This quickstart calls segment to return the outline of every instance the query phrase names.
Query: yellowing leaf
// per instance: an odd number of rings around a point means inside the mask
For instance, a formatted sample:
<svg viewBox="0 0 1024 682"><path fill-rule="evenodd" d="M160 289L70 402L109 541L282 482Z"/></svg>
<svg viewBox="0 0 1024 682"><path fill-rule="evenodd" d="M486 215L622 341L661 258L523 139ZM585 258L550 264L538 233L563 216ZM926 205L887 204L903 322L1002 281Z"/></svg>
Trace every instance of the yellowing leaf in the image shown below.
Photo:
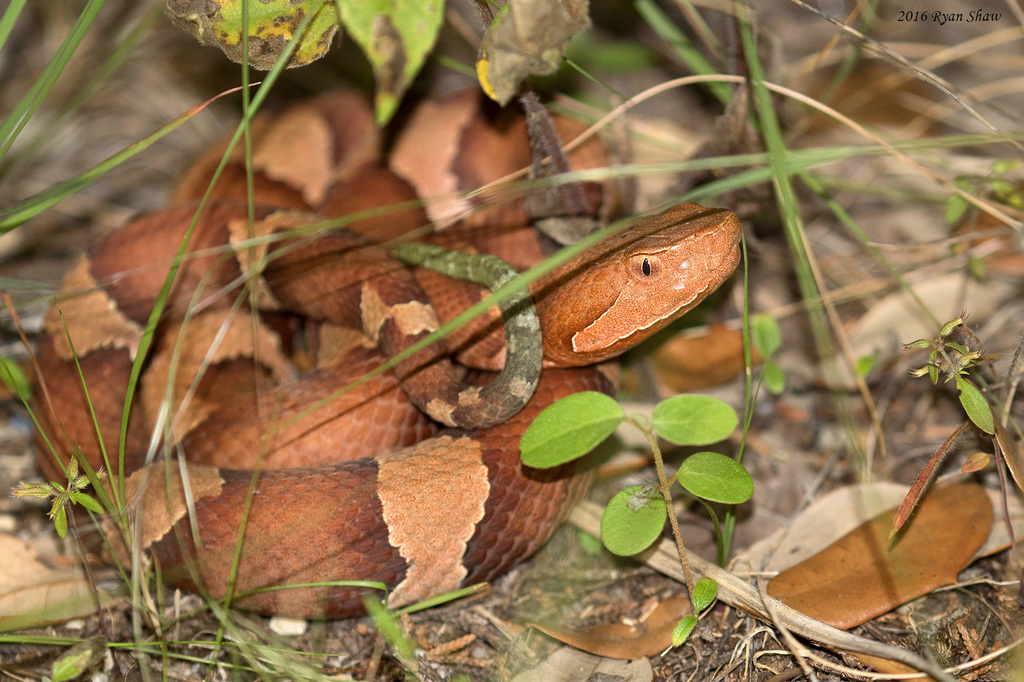
<svg viewBox="0 0 1024 682"><path fill-rule="evenodd" d="M248 0L248 62L251 67L261 70L270 70L309 13L315 13L288 63L289 68L305 65L325 55L338 29L338 14L334 0ZM242 21L242 0L165 0L165 12L174 24L190 33L203 45L217 45L231 61L241 63L243 26Z"/></svg>

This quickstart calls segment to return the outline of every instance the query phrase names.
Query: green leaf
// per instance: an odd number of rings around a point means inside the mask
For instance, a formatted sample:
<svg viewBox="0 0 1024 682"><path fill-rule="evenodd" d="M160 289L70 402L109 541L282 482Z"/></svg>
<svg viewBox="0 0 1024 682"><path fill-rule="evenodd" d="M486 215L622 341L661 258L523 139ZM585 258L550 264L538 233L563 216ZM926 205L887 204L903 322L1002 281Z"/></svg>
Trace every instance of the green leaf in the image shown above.
<svg viewBox="0 0 1024 682"><path fill-rule="evenodd" d="M435 44L444 17L444 0L339 0L339 11L347 31L360 46L372 65L376 79L375 111L378 124L382 125L391 119L403 95L421 68L427 55Z"/></svg>
<svg viewBox="0 0 1024 682"><path fill-rule="evenodd" d="M288 62L289 67L303 66L324 56L330 48L338 27L338 13L333 0L222 0L215 2L197 2L193 0L165 0L165 13L174 24L188 32L202 45L217 45L233 62L242 63L242 35L246 27L243 23L242 2L248 2L248 64L254 68L269 71L292 39L307 15L315 13Z"/></svg>
<svg viewBox="0 0 1024 682"><path fill-rule="evenodd" d="M104 509L100 503L88 494L81 492L73 492L68 494L75 503L79 504L96 513L103 513Z"/></svg>
<svg viewBox="0 0 1024 682"><path fill-rule="evenodd" d="M991 172L994 175L1003 175L1020 168L1024 165L1021 161L1015 160L998 160L992 163Z"/></svg>
<svg viewBox="0 0 1024 682"><path fill-rule="evenodd" d="M608 437L625 417L623 410L613 399L604 394L590 391L573 394L554 403L539 414L523 435L520 445L521 459L525 465L536 468L550 468L578 458L587 453Z"/></svg>
<svg viewBox="0 0 1024 682"><path fill-rule="evenodd" d="M55 682L62 682L75 679L103 660L107 645L107 639L101 635L96 635L74 646L64 653L51 666L51 679Z"/></svg>
<svg viewBox="0 0 1024 682"><path fill-rule="evenodd" d="M946 203L945 210L944 219L947 225L952 225L958 222L963 216L970 205L968 201L960 195L956 194L951 197Z"/></svg>
<svg viewBox="0 0 1024 682"><path fill-rule="evenodd" d="M674 629L672 635L672 646L677 647L684 643L689 637L697 623L697 618L693 615L688 615L681 619Z"/></svg>
<svg viewBox="0 0 1024 682"><path fill-rule="evenodd" d="M762 377L764 384L770 393L774 395L779 395L784 391L785 385L785 376L778 364L772 361L768 361L762 367Z"/></svg>
<svg viewBox="0 0 1024 682"><path fill-rule="evenodd" d="M994 179L990 181L992 190L1000 201L1004 201L1006 197L1016 193L1017 189L1015 185L1003 179Z"/></svg>
<svg viewBox="0 0 1024 682"><path fill-rule="evenodd" d="M52 511L52 516L55 529L59 537L62 539L66 538L67 532L67 518L65 506L57 500Z"/></svg>
<svg viewBox="0 0 1024 682"><path fill-rule="evenodd" d="M960 393L958 397L968 416L975 425L983 431L991 435L995 433L994 419L990 407L979 389L973 383L962 377L956 376L956 385Z"/></svg>
<svg viewBox="0 0 1024 682"><path fill-rule="evenodd" d="M972 253L968 255L968 269L971 275L976 281L983 282L987 279L987 266L985 260Z"/></svg>
<svg viewBox="0 0 1024 682"><path fill-rule="evenodd" d="M602 550L603 546L600 538L581 530L577 534L582 550L588 555L593 556L599 554Z"/></svg>
<svg viewBox="0 0 1024 682"><path fill-rule="evenodd" d="M609 503L604 510L601 521L601 537L606 549L619 556L630 556L644 550L656 541L661 534L666 520L666 508L664 500L658 492L650 486L634 485L626 488L618 493Z"/></svg>
<svg viewBox="0 0 1024 682"><path fill-rule="evenodd" d="M30 383L18 364L4 357L0 356L0 380L16 395L21 399L28 401L31 397L31 387Z"/></svg>
<svg viewBox="0 0 1024 682"><path fill-rule="evenodd" d="M857 360L855 370L858 377L865 378L877 364L877 358L873 356L863 356Z"/></svg>
<svg viewBox="0 0 1024 682"><path fill-rule="evenodd" d="M762 358L767 359L776 353L781 347L781 333L775 318L768 314L763 313L752 316L751 320L752 338L755 348Z"/></svg>
<svg viewBox="0 0 1024 682"><path fill-rule="evenodd" d="M946 322L940 330L939 335L941 337L949 336L955 328L964 322L964 317L957 317Z"/></svg>
<svg viewBox="0 0 1024 682"><path fill-rule="evenodd" d="M691 395L678 395L661 402L655 407L652 416L652 426L657 433L668 441L678 445L702 446L724 440L735 430L739 422L736 411L724 401L709 396Z"/></svg>
<svg viewBox="0 0 1024 682"><path fill-rule="evenodd" d="M707 577L701 577L695 585L692 600L695 612L698 614L710 606L716 600L718 589L718 584L714 579Z"/></svg>
<svg viewBox="0 0 1024 682"><path fill-rule="evenodd" d="M748 501L753 494L754 486L752 478L742 465L723 455L713 452L699 452L686 459L677 472L679 482L686 490L698 497L711 501L727 504L739 504Z"/></svg>

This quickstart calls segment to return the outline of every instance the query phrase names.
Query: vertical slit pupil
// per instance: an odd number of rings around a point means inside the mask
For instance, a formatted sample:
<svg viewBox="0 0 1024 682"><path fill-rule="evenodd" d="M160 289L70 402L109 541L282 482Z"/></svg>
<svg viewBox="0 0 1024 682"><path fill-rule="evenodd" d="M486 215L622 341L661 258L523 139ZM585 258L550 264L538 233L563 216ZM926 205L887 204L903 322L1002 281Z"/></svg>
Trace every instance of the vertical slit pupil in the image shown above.
<svg viewBox="0 0 1024 682"><path fill-rule="evenodd" d="M651 276L652 269L649 260L646 258L644 258L642 264L642 271L645 276Z"/></svg>

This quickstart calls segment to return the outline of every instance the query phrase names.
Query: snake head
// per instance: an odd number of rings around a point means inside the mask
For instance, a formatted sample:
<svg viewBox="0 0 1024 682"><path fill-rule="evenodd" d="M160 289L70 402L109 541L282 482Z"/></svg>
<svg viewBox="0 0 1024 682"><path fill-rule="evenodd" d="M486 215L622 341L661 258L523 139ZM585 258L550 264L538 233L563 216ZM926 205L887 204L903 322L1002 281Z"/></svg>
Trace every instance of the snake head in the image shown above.
<svg viewBox="0 0 1024 682"><path fill-rule="evenodd" d="M563 266L542 290L537 302L542 321L546 362L563 366L580 366L599 362L618 355L661 329L697 305L729 277L739 263L741 226L735 213L724 209L710 209L691 202L675 206L658 215L639 221L623 232L590 249Z"/></svg>

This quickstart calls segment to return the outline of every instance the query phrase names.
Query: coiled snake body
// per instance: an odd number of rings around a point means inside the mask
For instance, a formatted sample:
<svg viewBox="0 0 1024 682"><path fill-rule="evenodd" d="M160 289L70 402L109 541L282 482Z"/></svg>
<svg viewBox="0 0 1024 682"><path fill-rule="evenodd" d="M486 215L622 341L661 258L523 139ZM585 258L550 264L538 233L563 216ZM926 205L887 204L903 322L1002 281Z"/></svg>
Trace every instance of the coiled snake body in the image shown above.
<svg viewBox="0 0 1024 682"><path fill-rule="evenodd" d="M259 209L253 240L244 205L224 200L206 208L199 219L157 330L126 431L126 496L140 528L137 539L159 563L165 580L218 597L281 585L346 580L377 580L389 585L391 606L406 604L494 577L537 550L585 491L590 476L573 464L539 472L519 463L518 439L537 413L560 397L581 390L611 391L609 383L592 365L617 355L693 307L731 274L738 261L739 222L730 211L683 204L643 221L558 268L531 287L542 322L545 370L525 409L496 425L481 429L440 428L435 422L459 423L460 403L471 406L479 392L444 393L440 388L463 380L459 369L437 348L417 353L394 369L333 400L317 402L439 325L412 272L381 249L340 231L311 240L291 235L313 219L304 213ZM95 468L104 462L73 356L77 355L107 452L116 453L125 388L151 309L196 207L182 206L146 214L100 242L68 275L37 352L49 402L36 404L44 430L65 460L76 446ZM362 612L362 588L317 586L259 592L236 603L262 612L305 617L338 617ZM292 360L299 353L297 337L316 349L316 367L297 378ZM189 464L146 464L151 441L188 459ZM477 334L487 370L501 364L505 353L485 334ZM46 474L58 480L59 471L50 455L39 458ZM399 382L412 401L429 411L434 420L410 408ZM235 296L247 282L249 298Z"/></svg>

